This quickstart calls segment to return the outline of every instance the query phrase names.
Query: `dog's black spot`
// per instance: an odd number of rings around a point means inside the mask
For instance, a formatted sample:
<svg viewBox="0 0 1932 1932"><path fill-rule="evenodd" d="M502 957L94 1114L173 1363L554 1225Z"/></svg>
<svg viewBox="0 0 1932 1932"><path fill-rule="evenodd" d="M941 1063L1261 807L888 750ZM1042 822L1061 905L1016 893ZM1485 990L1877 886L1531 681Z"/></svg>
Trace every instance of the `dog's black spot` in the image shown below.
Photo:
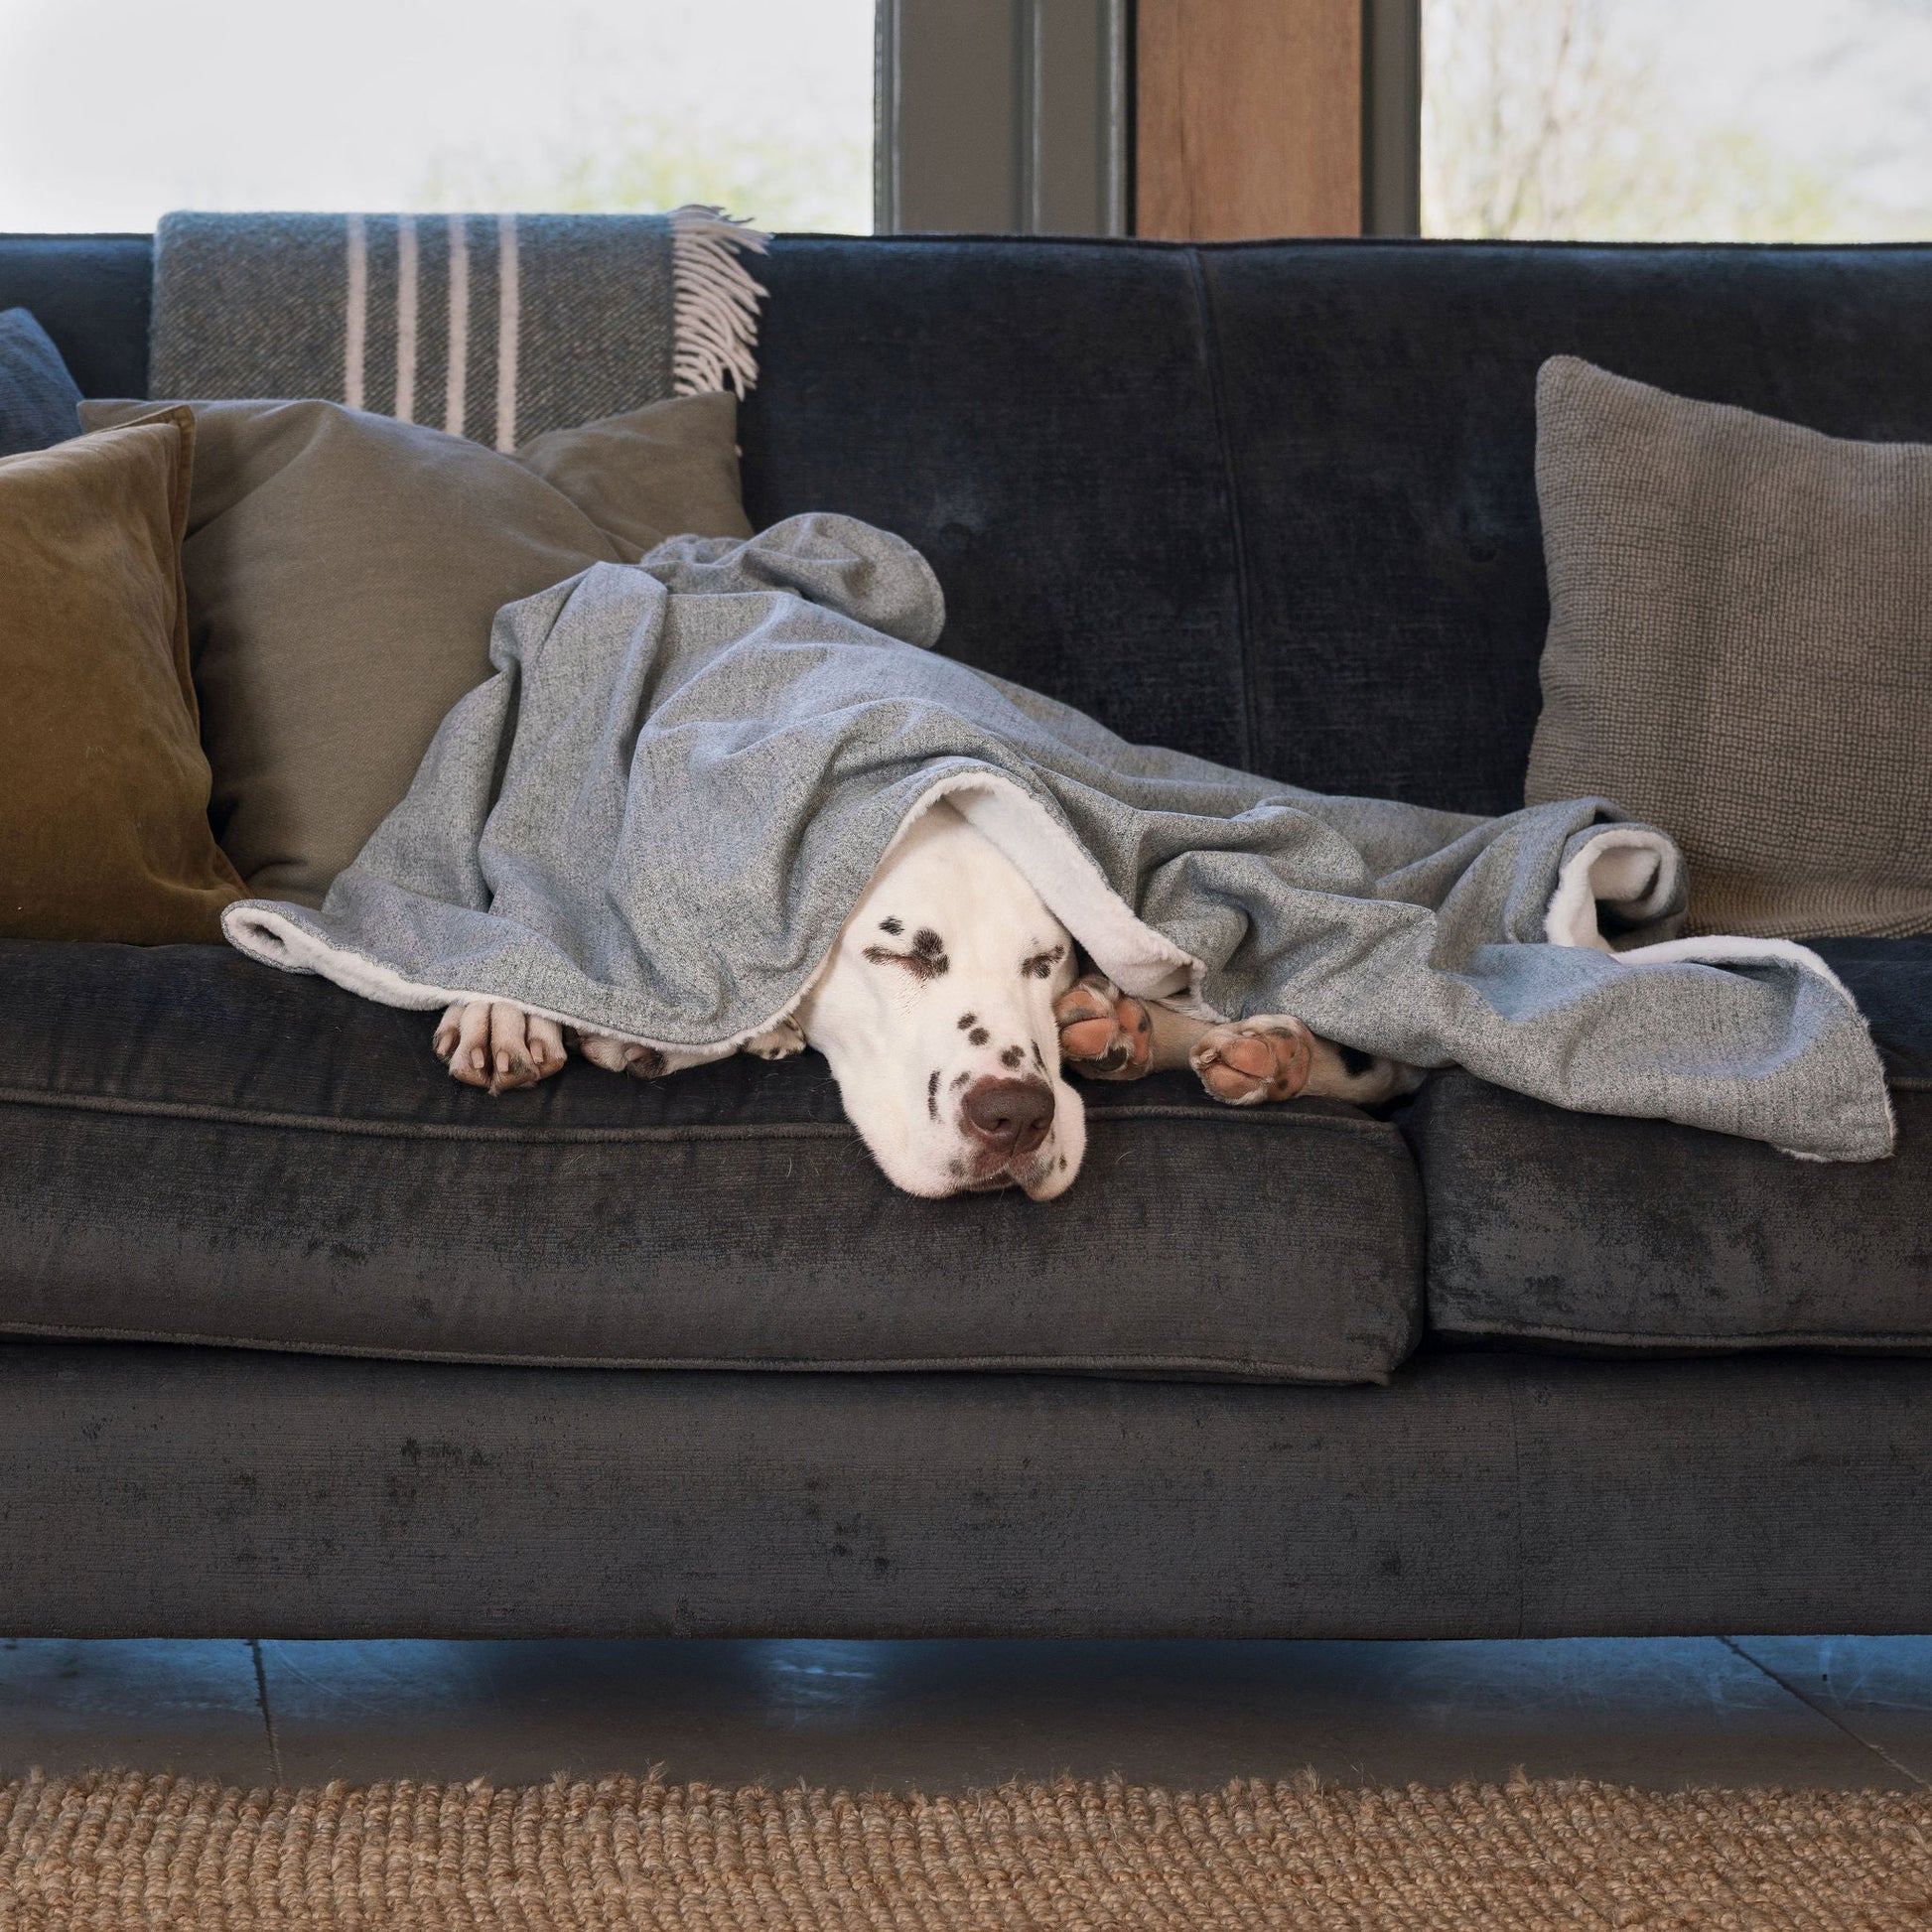
<svg viewBox="0 0 1932 1932"><path fill-rule="evenodd" d="M982 1027L975 1027L968 1035L969 1042L977 1047L986 1044L991 1036L988 1030Z"/></svg>
<svg viewBox="0 0 1932 1932"><path fill-rule="evenodd" d="M1374 1055L1355 1047L1340 1044L1337 1049L1345 1071L1352 1076L1358 1076L1372 1069L1374 1062Z"/></svg>
<svg viewBox="0 0 1932 1932"><path fill-rule="evenodd" d="M969 1012L961 1016L957 1023L958 1029L964 1031L978 1024L976 1014Z"/></svg>
<svg viewBox="0 0 1932 1932"><path fill-rule="evenodd" d="M927 1100L929 1117L936 1121L938 1117L937 1092L941 1075L939 1070L935 1069L930 1073L927 1085Z"/></svg>
<svg viewBox="0 0 1932 1932"><path fill-rule="evenodd" d="M896 937L903 931L902 922L896 917L887 917L880 922L880 929Z"/></svg>
<svg viewBox="0 0 1932 1932"><path fill-rule="evenodd" d="M1025 1056L1021 1046L1015 1045L1004 1050L1000 1057L1003 1064L1010 1068L1019 1068Z"/></svg>
<svg viewBox="0 0 1932 1932"><path fill-rule="evenodd" d="M1067 1156L1061 1155L1058 1160L1057 1167L1059 1171L1064 1171L1068 1165Z"/></svg>
<svg viewBox="0 0 1932 1932"><path fill-rule="evenodd" d="M948 1168L949 1174L956 1178L963 1178L967 1171L964 1161L956 1159L950 1162Z"/></svg>
<svg viewBox="0 0 1932 1932"><path fill-rule="evenodd" d="M942 938L930 928L921 928L913 934L911 941L911 958L919 963L916 969L922 979L942 976L950 969Z"/></svg>
<svg viewBox="0 0 1932 1932"><path fill-rule="evenodd" d="M1031 955L1023 961L1021 968L1022 977L1048 978L1055 964L1064 957L1066 949L1064 944L1057 944L1052 947Z"/></svg>
<svg viewBox="0 0 1932 1932"><path fill-rule="evenodd" d="M957 1074L951 1083L951 1087L954 1092L970 1083L972 1074L968 1071Z"/></svg>

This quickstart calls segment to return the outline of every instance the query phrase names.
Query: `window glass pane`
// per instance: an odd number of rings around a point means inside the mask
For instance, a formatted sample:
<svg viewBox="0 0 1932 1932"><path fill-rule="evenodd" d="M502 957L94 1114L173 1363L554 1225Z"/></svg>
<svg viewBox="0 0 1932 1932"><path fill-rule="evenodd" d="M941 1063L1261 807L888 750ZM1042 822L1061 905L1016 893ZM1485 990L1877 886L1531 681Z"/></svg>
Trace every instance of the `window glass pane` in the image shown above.
<svg viewBox="0 0 1932 1932"><path fill-rule="evenodd" d="M1431 234L1637 239L1855 240L1932 236L1932 0L1424 0L1424 231Z"/></svg>
<svg viewBox="0 0 1932 1932"><path fill-rule="evenodd" d="M719 203L764 226L866 231L872 226L873 0L0 0L0 230L147 230L165 209L656 209L691 201Z"/></svg>

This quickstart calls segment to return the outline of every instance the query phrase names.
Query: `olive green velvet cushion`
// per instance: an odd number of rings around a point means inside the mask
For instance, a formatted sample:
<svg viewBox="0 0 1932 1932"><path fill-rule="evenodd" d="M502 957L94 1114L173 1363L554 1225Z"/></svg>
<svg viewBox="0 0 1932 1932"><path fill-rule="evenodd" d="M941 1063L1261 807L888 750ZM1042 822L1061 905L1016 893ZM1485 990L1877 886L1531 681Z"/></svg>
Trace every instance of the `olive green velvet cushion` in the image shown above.
<svg viewBox="0 0 1932 1932"><path fill-rule="evenodd" d="M511 456L430 428L315 400L193 402L199 453L185 551L195 675L214 781L213 820L222 845L253 894L315 903L406 789L443 715L487 675L490 621L500 605L534 594L600 561L632 562L669 534L749 535L739 491L735 398L721 393L678 398L528 441ZM127 420L153 405L87 401L81 419L90 426Z"/></svg>
<svg viewBox="0 0 1932 1932"><path fill-rule="evenodd" d="M158 943L216 939L220 908L240 895L240 882L216 846L208 823L209 769L199 739L180 556L193 468L194 425L187 410L171 410L153 419L0 460L0 683L8 724L7 771L0 789L0 935L21 938Z"/></svg>
<svg viewBox="0 0 1932 1932"><path fill-rule="evenodd" d="M1732 406L1692 401L1561 355L1543 364L1537 388L1537 474L1552 613L1541 668L1544 703L1528 767L1527 802L1602 793L1674 835L1690 860L1690 930L1789 937L1908 935L1932 931L1932 445L1848 441Z"/></svg>

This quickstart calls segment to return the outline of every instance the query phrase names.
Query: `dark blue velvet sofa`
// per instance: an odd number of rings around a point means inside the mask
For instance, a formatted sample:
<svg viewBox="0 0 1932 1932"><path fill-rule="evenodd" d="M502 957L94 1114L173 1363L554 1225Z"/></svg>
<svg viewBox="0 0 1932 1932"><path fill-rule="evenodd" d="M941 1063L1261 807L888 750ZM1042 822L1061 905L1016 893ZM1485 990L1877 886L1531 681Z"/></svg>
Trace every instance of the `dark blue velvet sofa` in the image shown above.
<svg viewBox="0 0 1932 1932"><path fill-rule="evenodd" d="M894 1195L844 1124L821 1062L731 1062L644 1087L582 1069L492 1104L443 1077L421 1022L209 949L0 944L0 1631L10 1634L1497 1635L1928 1628L1932 1565L1916 1516L1932 1465L1932 941L1825 946L1869 1010L1893 1075L1902 1145L1889 1164L1827 1169L1670 1126L1566 1115L1449 1072L1384 1119L1323 1102L1232 1115L1177 1078L1095 1091L1088 1170L1061 1204ZM1532 478L1534 370L1553 351L1851 437L1932 440L1932 249L1639 248L1361 242L1239 244L796 237L772 248L759 386L742 420L752 519L833 507L897 529L926 550L949 597L947 650L1085 707L1119 730L1313 786L1489 813L1520 803L1547 604ZM144 392L149 265L144 237L0 238L0 304L32 307L90 395Z"/></svg>

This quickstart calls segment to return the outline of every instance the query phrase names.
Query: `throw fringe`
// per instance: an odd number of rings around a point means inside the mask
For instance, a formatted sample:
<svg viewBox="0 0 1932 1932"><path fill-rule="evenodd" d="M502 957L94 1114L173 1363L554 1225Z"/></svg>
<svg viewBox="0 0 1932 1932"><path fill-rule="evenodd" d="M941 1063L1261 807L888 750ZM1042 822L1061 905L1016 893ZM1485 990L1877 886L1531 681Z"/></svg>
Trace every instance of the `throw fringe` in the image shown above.
<svg viewBox="0 0 1932 1932"><path fill-rule="evenodd" d="M742 398L757 382L757 305L768 292L753 279L737 251L764 252L769 236L728 215L721 207L688 204L671 211L674 299L673 390L679 395L691 395L731 387Z"/></svg>

